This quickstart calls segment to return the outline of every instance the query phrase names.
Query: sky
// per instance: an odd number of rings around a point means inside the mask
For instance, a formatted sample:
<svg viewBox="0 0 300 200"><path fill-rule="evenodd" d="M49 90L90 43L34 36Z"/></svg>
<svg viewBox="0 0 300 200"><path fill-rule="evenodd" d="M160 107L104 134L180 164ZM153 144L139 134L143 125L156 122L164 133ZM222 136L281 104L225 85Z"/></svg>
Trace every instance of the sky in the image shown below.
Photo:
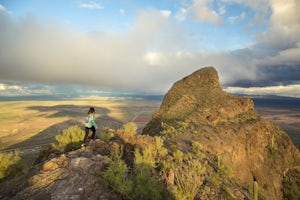
<svg viewBox="0 0 300 200"><path fill-rule="evenodd" d="M228 92L252 95L274 95L300 97L300 0L150 0L146 1L134 0L42 0L0 0L0 96L37 95L97 95L117 93L165 94L176 81L203 67L213 66L217 69L222 87Z"/></svg>

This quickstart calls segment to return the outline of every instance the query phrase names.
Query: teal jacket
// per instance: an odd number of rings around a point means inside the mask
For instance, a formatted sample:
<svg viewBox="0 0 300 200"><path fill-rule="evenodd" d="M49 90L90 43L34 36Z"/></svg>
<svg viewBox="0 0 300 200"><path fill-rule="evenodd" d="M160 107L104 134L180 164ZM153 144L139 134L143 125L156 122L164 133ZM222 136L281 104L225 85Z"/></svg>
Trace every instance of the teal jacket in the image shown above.
<svg viewBox="0 0 300 200"><path fill-rule="evenodd" d="M88 121L85 125L85 127L91 128L93 125L96 129L97 127L97 123L96 125L95 120L94 113L92 113L88 115Z"/></svg>

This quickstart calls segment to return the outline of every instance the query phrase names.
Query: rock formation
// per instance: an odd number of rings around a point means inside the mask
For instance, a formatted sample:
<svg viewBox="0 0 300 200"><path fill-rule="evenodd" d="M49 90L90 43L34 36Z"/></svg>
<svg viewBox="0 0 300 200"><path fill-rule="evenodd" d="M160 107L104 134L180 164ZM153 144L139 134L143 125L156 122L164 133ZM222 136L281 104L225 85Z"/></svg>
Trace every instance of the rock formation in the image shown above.
<svg viewBox="0 0 300 200"><path fill-rule="evenodd" d="M160 131L161 127L161 122L173 121L181 121L188 120L200 125L210 124L211 125L229 121L234 122L238 122L242 120L248 120L255 119L259 117L255 111L253 101L248 98L234 96L226 92L222 91L217 72L213 67L206 67L208 68L203 68L175 83L165 96L163 101L159 110L156 111L151 122L144 128L144 133L154 135Z"/></svg>
<svg viewBox="0 0 300 200"><path fill-rule="evenodd" d="M18 200L25 199L42 199L46 200L49 199L53 200L82 199L100 199L104 200L111 199L120 199L121 197L110 189L101 177L102 170L106 167L109 162L109 159L103 151L106 145L101 141L97 140L96 142L92 143L87 147L82 147L81 149L67 153L51 159L43 164L39 171L33 172L29 175L17 177L10 182L3 184L0 193L0 199Z"/></svg>
<svg viewBox="0 0 300 200"><path fill-rule="evenodd" d="M250 186L255 178L260 186L261 195L273 199L282 199L282 182L284 177L288 172L300 166L300 155L298 150L293 144L287 134L272 123L260 117L255 111L253 101L248 98L235 96L223 91L220 85L217 72L213 67L207 67L201 69L182 79L176 82L167 93L160 107L154 114L152 119L144 129L142 134L159 135L163 135L168 140L170 144L177 144L187 148L188 142L197 141L201 143L206 152L215 154L223 158L225 163L231 168L231 176L241 184Z"/></svg>

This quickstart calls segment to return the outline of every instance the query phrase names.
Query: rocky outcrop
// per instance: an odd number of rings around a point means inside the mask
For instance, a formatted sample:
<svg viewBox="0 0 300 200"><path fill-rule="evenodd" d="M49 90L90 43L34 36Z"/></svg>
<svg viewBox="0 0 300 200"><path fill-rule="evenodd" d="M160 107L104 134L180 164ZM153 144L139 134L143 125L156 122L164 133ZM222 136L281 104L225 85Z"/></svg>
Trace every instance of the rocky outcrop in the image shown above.
<svg viewBox="0 0 300 200"><path fill-rule="evenodd" d="M70 152L66 154L63 154L56 158L53 158L43 164L41 170L31 177L27 177L22 180L20 179L15 179L12 185L16 185L25 180L24 188L21 188L13 194L12 193L13 186L7 187L1 199L16 199L14 200L25 199L63 200L72 199L101 199L105 200L110 199L120 199L121 197L111 190L104 181L101 174L109 162L109 158L105 155L105 146L108 146L103 141L97 140L88 146L75 151Z"/></svg>
<svg viewBox="0 0 300 200"><path fill-rule="evenodd" d="M298 150L294 145L286 133L281 130L271 122L260 117L255 110L253 101L248 98L235 96L224 91L221 88L217 72L213 67L207 67L201 69L182 79L176 82L166 94L160 107L154 114L152 119L144 129L142 134L159 135L163 135L170 144L182 145L182 149L187 149L190 142L195 141L201 143L204 151L216 155L224 160L224 162L231 170L231 177L242 185L246 185L251 188L254 178L258 182L260 189L260 195L272 199L282 199L282 183L283 179L289 170L300 165L300 155ZM249 189L250 194L252 189Z"/></svg>
<svg viewBox="0 0 300 200"><path fill-rule="evenodd" d="M156 111L150 123L145 128L143 132L151 135L155 135L161 131L161 122L190 121L199 125L212 124L216 124L229 121L236 122L255 119L259 117L254 108L254 104L252 100L248 98L234 96L226 92L222 91L217 72L214 67L207 67L199 70L186 77L179 81L177 81L167 93L164 98L159 110Z"/></svg>

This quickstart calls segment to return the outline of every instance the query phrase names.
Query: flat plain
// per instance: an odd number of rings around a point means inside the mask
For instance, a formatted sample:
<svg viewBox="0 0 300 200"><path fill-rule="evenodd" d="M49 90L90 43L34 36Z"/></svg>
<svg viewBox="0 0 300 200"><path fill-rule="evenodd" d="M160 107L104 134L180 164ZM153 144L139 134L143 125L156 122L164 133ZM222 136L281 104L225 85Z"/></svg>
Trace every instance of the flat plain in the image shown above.
<svg viewBox="0 0 300 200"><path fill-rule="evenodd" d="M76 99L65 101L10 101L0 102L0 150L9 150L18 148L25 149L29 148L35 151L41 146L47 145L55 141L55 136L61 133L65 129L72 125L77 125L84 129L84 119L90 107L94 107L96 111L96 121L99 131L104 127L109 127L115 129L122 127L123 124L133 120L138 126L139 133L142 129L151 118L154 111L160 105L160 101L146 101L142 99L135 98L103 97L98 97L96 98L88 98Z"/></svg>

